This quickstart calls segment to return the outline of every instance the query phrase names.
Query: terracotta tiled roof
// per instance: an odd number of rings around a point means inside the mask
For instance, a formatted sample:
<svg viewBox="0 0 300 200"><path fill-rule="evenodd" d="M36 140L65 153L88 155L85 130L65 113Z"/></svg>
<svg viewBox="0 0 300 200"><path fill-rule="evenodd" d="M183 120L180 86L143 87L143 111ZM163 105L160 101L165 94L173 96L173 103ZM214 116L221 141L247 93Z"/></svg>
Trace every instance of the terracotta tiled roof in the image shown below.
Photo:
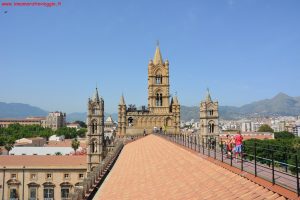
<svg viewBox="0 0 300 200"><path fill-rule="evenodd" d="M21 156L13 155L14 156L10 155L11 156L5 155L1 155L0 158L0 168L4 167L2 166L9 167L20 167L20 168L24 166L27 168L36 167L42 168L55 167L66 168L71 167L75 169L76 168L86 168L86 163L87 159L86 156L52 156L26 155L19 155Z"/></svg>
<svg viewBox="0 0 300 200"><path fill-rule="evenodd" d="M279 195L234 173L192 153L180 147L157 136L151 135L125 146L115 165L100 189L98 191L94 199L107 200L130 200L141 199L145 200L149 199L175 199L173 200L197 199L286 199Z"/></svg>
<svg viewBox="0 0 300 200"><path fill-rule="evenodd" d="M72 139L66 139L62 141L49 141L47 145L46 143L45 146L50 147L71 147L72 141ZM84 140L80 140L80 147L84 148L88 147L86 145L86 141Z"/></svg>

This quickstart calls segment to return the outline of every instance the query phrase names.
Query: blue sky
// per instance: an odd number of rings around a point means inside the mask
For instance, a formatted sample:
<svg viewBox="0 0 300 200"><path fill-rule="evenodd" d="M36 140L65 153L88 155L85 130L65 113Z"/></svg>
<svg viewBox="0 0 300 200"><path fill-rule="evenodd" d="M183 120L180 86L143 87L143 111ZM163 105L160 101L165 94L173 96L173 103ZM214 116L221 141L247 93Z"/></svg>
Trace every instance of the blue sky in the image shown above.
<svg viewBox="0 0 300 200"><path fill-rule="evenodd" d="M281 91L292 96L300 96L300 0L194 0L181 1L167 0L163 1L123 0L118 1L108 0L63 0L60 7L0 7L0 102L20 102L38 106L49 111L60 110L67 112L81 112L86 110L87 98L92 95L97 84L101 95L105 100L105 108L107 112L116 112L121 93L124 93L126 103L140 105L147 104L147 64L154 54L156 41L159 40L163 57L170 61L170 72L171 94L177 91L181 105L198 105L204 96L207 87L209 87L213 98L218 100L221 105L234 105L239 106L253 101L272 97Z"/></svg>

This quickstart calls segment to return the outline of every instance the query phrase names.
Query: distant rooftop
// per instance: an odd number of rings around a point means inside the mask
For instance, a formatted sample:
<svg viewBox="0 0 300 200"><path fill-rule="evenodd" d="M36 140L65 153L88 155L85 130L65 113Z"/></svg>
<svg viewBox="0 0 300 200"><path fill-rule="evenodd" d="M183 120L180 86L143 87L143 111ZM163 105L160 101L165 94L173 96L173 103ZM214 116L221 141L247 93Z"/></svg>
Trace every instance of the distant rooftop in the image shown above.
<svg viewBox="0 0 300 200"><path fill-rule="evenodd" d="M69 146L56 146L38 147L14 147L9 153L10 155L14 154L15 155L24 155L22 154L29 155L35 155L33 154L40 155L45 155L50 154L48 155L53 155L57 152L59 152L63 155L70 154L75 151L73 149L70 144ZM82 149L80 148L76 151L80 151Z"/></svg>
<svg viewBox="0 0 300 200"><path fill-rule="evenodd" d="M4 167L2 166L9 167L20 167L26 166L26 168L37 167L45 167L43 168L50 167L71 167L75 169L82 168L86 168L86 156L50 156L28 155L13 155L7 156L9 155L1 155L0 158L0 168Z"/></svg>
<svg viewBox="0 0 300 200"><path fill-rule="evenodd" d="M62 141L49 141L47 142L49 143L44 146L51 147L71 147L72 141L72 139L65 139ZM80 147L85 148L87 147L86 142L85 140L79 140L80 142Z"/></svg>

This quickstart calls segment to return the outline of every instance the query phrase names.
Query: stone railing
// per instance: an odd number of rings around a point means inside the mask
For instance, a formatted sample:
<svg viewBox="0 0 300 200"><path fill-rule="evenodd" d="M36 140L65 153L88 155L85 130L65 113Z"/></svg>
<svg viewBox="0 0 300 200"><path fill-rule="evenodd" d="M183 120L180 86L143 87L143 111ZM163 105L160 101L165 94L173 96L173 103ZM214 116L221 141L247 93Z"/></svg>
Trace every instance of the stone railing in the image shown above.
<svg viewBox="0 0 300 200"><path fill-rule="evenodd" d="M75 186L74 192L69 194L71 195L70 196L71 200L81 200L90 199L90 196L95 194L99 185L102 183L106 176L116 160L121 151L123 147L124 146L123 141L119 140L120 141L117 141L114 149L110 152L108 154L102 162L96 167L95 167L93 171L89 173L87 177L85 178L84 179L81 186Z"/></svg>
<svg viewBox="0 0 300 200"><path fill-rule="evenodd" d="M92 199L95 194L109 172L121 151L124 145L143 137L145 136L142 134L136 134L138 135L127 136L120 138L116 141L115 146L112 151L108 153L108 154L102 162L96 167L95 167L93 171L89 173L87 177L85 178L84 179L80 186L75 186L74 192L70 194L70 199L73 200L85 200Z"/></svg>

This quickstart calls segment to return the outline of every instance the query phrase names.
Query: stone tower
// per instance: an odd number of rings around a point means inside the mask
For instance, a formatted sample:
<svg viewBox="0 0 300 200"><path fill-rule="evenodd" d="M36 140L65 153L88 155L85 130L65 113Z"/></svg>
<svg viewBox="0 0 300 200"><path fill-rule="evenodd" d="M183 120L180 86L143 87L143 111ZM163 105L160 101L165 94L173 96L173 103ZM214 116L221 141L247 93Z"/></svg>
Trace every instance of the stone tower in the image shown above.
<svg viewBox="0 0 300 200"><path fill-rule="evenodd" d="M219 135L219 123L218 102L216 101L212 101L209 90L207 88L207 92L206 99L200 103L200 136L204 137L211 136L215 136Z"/></svg>
<svg viewBox="0 0 300 200"><path fill-rule="evenodd" d="M119 105L118 112L118 130L119 136L124 136L126 133L126 106L123 94L122 94Z"/></svg>
<svg viewBox="0 0 300 200"><path fill-rule="evenodd" d="M121 136L137 135L145 133L148 134L154 132L176 133L180 133L180 105L176 95L170 102L170 97L169 90L170 92L169 75L169 64L168 60L163 60L160 49L158 44L157 44L153 60L151 59L148 64L148 106L141 106L141 108L137 108L134 104L129 104L127 108L122 94L120 102L118 106L118 136L123 137Z"/></svg>
<svg viewBox="0 0 300 200"><path fill-rule="evenodd" d="M105 151L104 132L104 101L100 96L99 98L98 89L96 88L95 94L93 98L89 98L88 103L88 108L87 123L88 127L87 136L88 142L87 159L88 167L87 171L88 173L92 171L94 167L98 165L103 159L105 155Z"/></svg>
<svg viewBox="0 0 300 200"><path fill-rule="evenodd" d="M169 107L169 85L169 64L168 60L163 61L159 46L157 43L157 45L153 61L151 59L148 65L148 107L150 112L155 113L168 113Z"/></svg>
<svg viewBox="0 0 300 200"><path fill-rule="evenodd" d="M177 97L176 95L173 99L172 97L171 104L171 112L174 113L174 125L175 129L174 133L179 134L180 132L180 105Z"/></svg>

